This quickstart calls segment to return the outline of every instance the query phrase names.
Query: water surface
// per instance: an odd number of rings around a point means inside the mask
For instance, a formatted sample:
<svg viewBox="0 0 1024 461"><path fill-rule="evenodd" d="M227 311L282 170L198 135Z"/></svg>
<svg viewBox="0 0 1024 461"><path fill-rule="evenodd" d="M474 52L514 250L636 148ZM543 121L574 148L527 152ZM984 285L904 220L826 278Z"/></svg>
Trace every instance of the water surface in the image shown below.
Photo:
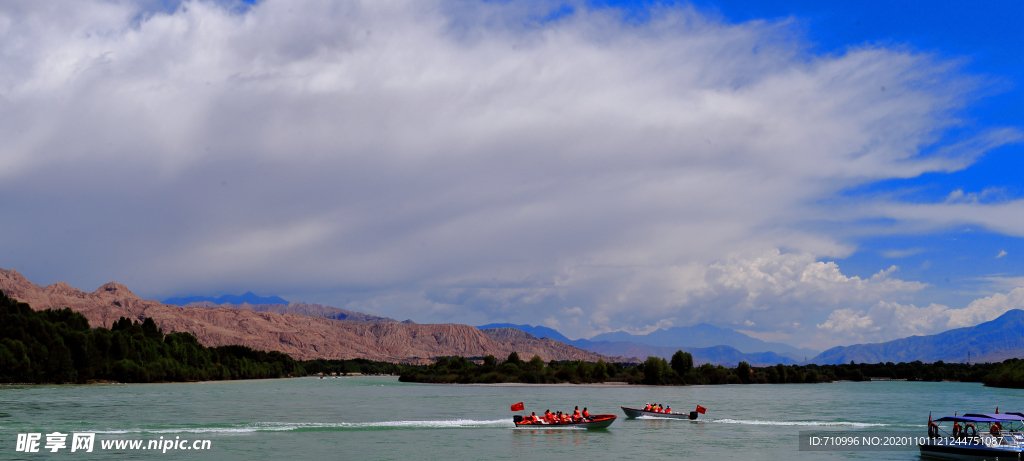
<svg viewBox="0 0 1024 461"><path fill-rule="evenodd" d="M205 459L228 460L267 459L365 459L369 460L572 459L919 459L917 452L798 452L798 433L803 430L919 431L924 434L929 410L937 417L958 412L1024 411L1023 391L987 388L975 383L925 383L899 382L661 387L639 386L476 386L411 384L384 377L342 377L167 384L56 386L0 386L0 459ZM620 417L609 429L592 431L512 430L510 404L523 401L528 411L571 411L576 404L594 414L613 413ZM17 433L97 432L95 452L15 453ZM100 441L116 439L160 439L210 439L209 451L100 450ZM646 402L669 404L677 411L689 411L699 404L709 409L698 421L626 420L619 406L641 406Z"/></svg>

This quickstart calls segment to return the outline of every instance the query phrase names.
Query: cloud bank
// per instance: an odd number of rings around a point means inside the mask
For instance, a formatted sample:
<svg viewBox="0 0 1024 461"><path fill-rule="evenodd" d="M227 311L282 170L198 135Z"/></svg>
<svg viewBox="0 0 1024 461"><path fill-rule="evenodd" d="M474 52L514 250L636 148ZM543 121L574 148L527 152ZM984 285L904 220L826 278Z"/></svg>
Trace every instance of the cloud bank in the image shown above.
<svg viewBox="0 0 1024 461"><path fill-rule="evenodd" d="M816 326L822 334L821 341L829 341L833 344L848 344L852 342L875 342L915 335L928 335L951 329L972 326L994 319L1012 309L1024 309L1024 287L1018 287L1005 294L999 293L973 301L966 308L954 309L934 303L925 307L880 301L868 310L839 309L831 313L825 322Z"/></svg>
<svg viewBox="0 0 1024 461"><path fill-rule="evenodd" d="M837 208L826 200L860 183L964 169L986 150L1020 138L1015 130L993 130L957 146L938 143L979 83L950 64L904 48L861 46L833 55L812 55L787 21L728 24L685 7L652 10L650 23L625 22L617 11L576 6L570 15L550 16L561 6L421 1L313 1L301 3L267 0L242 11L204 2L185 2L172 11L147 11L144 3L89 1L67 3L9 2L0 5L0 201L10 219L0 230L3 263L45 283L62 279L86 288L115 279L150 297L253 290L424 322L548 321L573 337L613 329L710 321L793 334L824 320L831 310L898 301L925 285L893 278L888 268L867 279L843 275L828 259L850 255L854 246L807 223L882 218L939 226L963 220L1011 233L1021 230L1022 201L919 204L882 200Z"/></svg>

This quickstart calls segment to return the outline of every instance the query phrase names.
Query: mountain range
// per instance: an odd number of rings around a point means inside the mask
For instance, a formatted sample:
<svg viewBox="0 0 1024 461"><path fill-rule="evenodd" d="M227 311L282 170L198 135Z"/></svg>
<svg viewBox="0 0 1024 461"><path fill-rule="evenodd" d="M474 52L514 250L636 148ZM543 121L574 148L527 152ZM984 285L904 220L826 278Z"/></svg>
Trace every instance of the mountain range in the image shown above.
<svg viewBox="0 0 1024 461"><path fill-rule="evenodd" d="M163 301L163 304L183 306L193 303L208 302L217 305L228 303L231 304L241 304L246 303L252 305L277 304L289 304L289 302L277 296L262 297L249 291L239 296L233 295L225 295L215 298L207 296L196 296L169 298Z"/></svg>
<svg viewBox="0 0 1024 461"><path fill-rule="evenodd" d="M918 360L925 362L945 361L962 363L967 361L969 351L971 362L996 362L1024 355L1024 310L1016 309L1006 312L994 320L969 327L950 330L933 335L908 337L887 342L836 347L825 351L811 361L820 364L833 364L848 363L909 362Z"/></svg>
<svg viewBox="0 0 1024 461"><path fill-rule="evenodd" d="M678 350L691 353L696 364L709 363L735 366L742 360L754 365L794 364L806 362L808 358L817 355L819 351L798 348L784 344L766 342L735 331L706 324L657 330L647 335L634 335L624 332L603 333L588 339L571 340L556 330L547 327L506 323L482 325L477 328L515 328L538 337L546 337L597 353L629 357L641 357L655 356L668 359Z"/></svg>
<svg viewBox="0 0 1024 461"><path fill-rule="evenodd" d="M709 324L699 324L691 326L661 329L642 335L635 335L620 331L600 334L590 338L591 342L607 341L612 342L630 342L662 347L680 347L705 348L724 345L734 348L740 352L749 354L758 353L772 352L797 362L804 362L810 357L816 356L820 351L808 349L803 349L781 343L766 342L731 329L717 327Z"/></svg>
<svg viewBox="0 0 1024 461"><path fill-rule="evenodd" d="M266 303L260 304L242 303L238 304L228 303L217 304L207 301L186 303L183 307L204 307L208 308L223 307L238 309L246 309L258 312L273 312L281 314L309 315L338 320L372 322L378 322L397 321L390 318L371 315L339 308L317 304L299 303ZM408 320L402 323L413 323Z"/></svg>
<svg viewBox="0 0 1024 461"><path fill-rule="evenodd" d="M480 329L505 328L514 328L530 334L538 338L548 338L568 344L572 341L554 329L542 326L523 325L507 323L495 323L476 327Z"/></svg>
<svg viewBox="0 0 1024 461"><path fill-rule="evenodd" d="M92 327L109 327L122 316L139 322L150 317L164 333L191 332L204 346L242 345L259 350L284 352L299 360L316 359L350 359L357 358L404 363L427 363L440 356L482 357L488 354L504 358L514 351L525 358L537 355L544 360L627 361L625 357L611 357L588 351L549 339L539 339L517 330L500 329L483 331L468 325L446 324L423 325L392 321L366 321L340 320L314 315L303 315L223 306L209 307L182 307L140 298L123 285L111 281L92 292L84 292L61 282L44 287L34 284L17 271L0 269L0 288L7 296L28 304L35 310L69 308L84 315Z"/></svg>
<svg viewBox="0 0 1024 461"><path fill-rule="evenodd" d="M302 303L240 304L195 301L178 306L140 298L123 285L111 281L89 294L61 282L44 287L33 283L14 270L0 269L0 291L39 310L66 307L83 314L93 326L109 327L122 316L139 321L151 317L165 333L188 331L206 346L239 344L260 350L278 350L300 360L321 358L332 359L362 358L405 363L425 363L438 356L480 357L489 354L500 358L516 350L522 357L540 356L543 360L595 360L635 362L652 355L668 359L677 349L692 353L695 362L732 366L741 361L759 365L802 363L813 351L759 340L735 331L705 324L659 330L646 335L632 335L622 332L606 333L587 339L571 340L553 329L536 325L492 324L477 327L453 324L415 324L323 305ZM994 320L971 327L960 328L929 336L916 336L880 343L836 347L818 354L809 362L822 364L933 361L964 362L969 351L973 362L993 362L1024 355L1024 310L1011 310ZM257 297L263 300L281 298Z"/></svg>

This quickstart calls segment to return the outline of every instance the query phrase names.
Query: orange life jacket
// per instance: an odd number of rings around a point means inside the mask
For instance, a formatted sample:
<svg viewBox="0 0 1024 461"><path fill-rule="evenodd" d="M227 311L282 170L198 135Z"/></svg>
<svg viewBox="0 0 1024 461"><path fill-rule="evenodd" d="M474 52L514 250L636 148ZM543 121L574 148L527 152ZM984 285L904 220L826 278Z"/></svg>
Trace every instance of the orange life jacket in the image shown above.
<svg viewBox="0 0 1024 461"><path fill-rule="evenodd" d="M666 413L671 413L671 407L666 407L665 412Z"/></svg>
<svg viewBox="0 0 1024 461"><path fill-rule="evenodd" d="M589 418L590 416L589 412L586 410L584 410L583 413L582 412L584 418Z"/></svg>

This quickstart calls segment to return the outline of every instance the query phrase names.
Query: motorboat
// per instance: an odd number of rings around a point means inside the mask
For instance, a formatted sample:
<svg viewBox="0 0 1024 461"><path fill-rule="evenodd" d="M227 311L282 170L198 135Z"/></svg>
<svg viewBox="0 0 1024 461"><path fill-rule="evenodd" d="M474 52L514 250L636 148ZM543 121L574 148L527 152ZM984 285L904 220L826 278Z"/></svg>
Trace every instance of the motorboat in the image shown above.
<svg viewBox="0 0 1024 461"><path fill-rule="evenodd" d="M629 419L644 417L645 418L685 419L694 420L698 418L698 411L693 411L689 413L665 413L622 406L621 408Z"/></svg>
<svg viewBox="0 0 1024 461"><path fill-rule="evenodd" d="M513 421L517 429L599 429L606 428L612 424L616 419L616 415L606 414L600 415L593 415L587 420L576 422L561 422L549 423L543 420L533 423L524 422L523 416L518 415L513 416Z"/></svg>
<svg viewBox="0 0 1024 461"><path fill-rule="evenodd" d="M925 443L918 443L922 457L942 459L971 460L1012 459L1021 459L1024 454L1024 421L1024 413L1012 412L1000 414L979 414L969 413L962 416L948 416L929 421L928 438ZM947 432L939 423L953 423L953 428Z"/></svg>

